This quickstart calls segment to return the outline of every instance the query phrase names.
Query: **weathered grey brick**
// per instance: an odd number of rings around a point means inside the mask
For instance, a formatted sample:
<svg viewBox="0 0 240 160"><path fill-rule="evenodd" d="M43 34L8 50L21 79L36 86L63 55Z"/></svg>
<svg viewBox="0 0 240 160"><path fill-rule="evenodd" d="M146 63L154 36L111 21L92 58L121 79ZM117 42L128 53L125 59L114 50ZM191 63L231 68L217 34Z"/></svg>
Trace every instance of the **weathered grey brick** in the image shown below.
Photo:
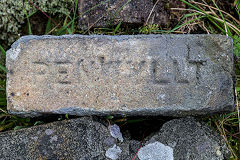
<svg viewBox="0 0 240 160"><path fill-rule="evenodd" d="M232 39L221 35L147 35L125 36L112 36L94 35L90 36L74 35L66 36L26 36L21 38L13 44L11 49L7 51L7 87L8 109L11 113L28 116L36 116L43 113L56 113L63 114L67 113L75 115L107 115L109 114L146 115L184 116L187 115L207 115L220 112L228 112L234 110L234 84L233 79L234 75L232 45Z"/></svg>

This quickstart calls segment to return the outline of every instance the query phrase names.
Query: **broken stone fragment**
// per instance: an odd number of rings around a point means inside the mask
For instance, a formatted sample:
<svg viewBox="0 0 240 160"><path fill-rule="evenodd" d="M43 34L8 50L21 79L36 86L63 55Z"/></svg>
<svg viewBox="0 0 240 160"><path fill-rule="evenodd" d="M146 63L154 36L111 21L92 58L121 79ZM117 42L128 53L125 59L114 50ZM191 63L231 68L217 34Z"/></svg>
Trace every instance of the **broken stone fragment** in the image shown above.
<svg viewBox="0 0 240 160"><path fill-rule="evenodd" d="M106 27L119 24L120 23L141 25L146 24L157 24L163 27L169 26L172 21L177 21L176 16L177 16L176 11L174 12L169 8L177 8L175 7L184 8L185 4L177 0L164 1L164 0L132 0L131 1L127 0L80 0L79 3L78 12L80 16L79 23L79 27L84 30L96 27ZM177 17L180 19L180 16Z"/></svg>
<svg viewBox="0 0 240 160"><path fill-rule="evenodd" d="M26 159L30 160L41 159L76 159L88 160L92 159L105 160L107 159L105 155L109 156L112 159L130 159L130 155L128 149L128 141L124 144L120 143L117 143L117 141L112 141L113 137L112 137L108 128L100 123L86 117L87 118L82 118L65 121L57 122L52 123L19 130L15 131L9 131L4 133L0 133L0 158L7 159ZM110 143L107 141L111 141Z"/></svg>
<svg viewBox="0 0 240 160"><path fill-rule="evenodd" d="M205 160L205 159L220 160L229 159L230 153L224 141L224 139L211 129L205 123L199 122L193 118L184 118L171 120L165 123L159 131L148 136L147 136L143 142L134 140L134 137L123 137L124 141L122 143L118 141L112 136L108 127L90 118L85 117L76 119L62 121L21 129L16 131L0 132L0 159L25 159L29 160L42 159L58 159L89 160L93 159L104 160L125 160L135 158L135 160L173 160Z"/></svg>
<svg viewBox="0 0 240 160"><path fill-rule="evenodd" d="M153 159L163 159L172 160L170 159L179 160L204 160L208 159L215 160L222 160L229 159L230 155L230 152L223 138L211 129L209 127L206 123L199 122L194 118L190 117L188 118L175 119L165 123L162 127L159 132L148 138L147 142L143 146L139 151L139 155L138 156L140 160Z"/></svg>
<svg viewBox="0 0 240 160"><path fill-rule="evenodd" d="M232 39L222 35L146 35L124 36L113 36L93 35L89 36L77 35L67 35L63 36L26 36L21 38L13 44L11 49L7 51L6 68L7 66L7 89L8 111L13 114L17 114L23 116L38 116L45 113L60 114L83 115L154 115L175 116L198 115L206 115L223 112L230 112L234 110L234 83L233 54Z"/></svg>

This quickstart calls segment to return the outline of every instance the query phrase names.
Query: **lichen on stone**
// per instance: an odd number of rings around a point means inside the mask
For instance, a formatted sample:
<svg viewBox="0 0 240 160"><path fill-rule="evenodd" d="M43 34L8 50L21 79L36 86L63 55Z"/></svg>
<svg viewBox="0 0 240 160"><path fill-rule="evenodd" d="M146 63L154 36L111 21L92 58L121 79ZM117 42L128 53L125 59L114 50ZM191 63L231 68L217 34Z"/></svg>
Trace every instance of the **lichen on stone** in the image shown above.
<svg viewBox="0 0 240 160"><path fill-rule="evenodd" d="M24 1L20 0L1 0L0 3L0 32L1 30L0 38L0 42L4 43L4 44L9 46L10 45L21 36L22 36L20 32L21 30L22 24L25 22L26 18L26 14L29 14L34 12L37 10L33 5L29 4L27 0ZM74 5L74 1L72 0L37 0L33 3L37 6L44 12L45 12L50 15L54 15L59 14L59 16L62 16L69 15Z"/></svg>

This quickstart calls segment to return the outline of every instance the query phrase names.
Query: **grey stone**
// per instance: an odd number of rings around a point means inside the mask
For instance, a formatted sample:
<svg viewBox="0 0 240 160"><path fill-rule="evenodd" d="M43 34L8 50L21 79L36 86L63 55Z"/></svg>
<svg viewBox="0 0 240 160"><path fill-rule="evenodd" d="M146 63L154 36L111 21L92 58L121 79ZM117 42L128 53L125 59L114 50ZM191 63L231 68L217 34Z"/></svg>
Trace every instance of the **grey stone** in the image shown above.
<svg viewBox="0 0 240 160"><path fill-rule="evenodd" d="M174 160L216 160L222 160L230 158L230 153L223 138L211 129L209 127L207 124L200 122L193 118L189 117L190 118L175 119L168 122L163 125L159 132L150 137L143 147L138 156L140 160L144 159L148 159L146 156L155 157L151 159L159 160L163 160L160 158L158 159L157 157L162 155L160 153L164 151L161 147L166 147L165 151L169 151L164 155L171 155L170 149L173 149ZM160 146L155 145L155 147L149 147L156 143L164 144L165 146L158 145ZM157 150L159 147L159 152L153 154L153 149Z"/></svg>
<svg viewBox="0 0 240 160"><path fill-rule="evenodd" d="M234 71L233 66L232 39L222 35L146 35L124 36L110 36L94 35L90 36L74 35L69 35L65 36L26 36L21 38L13 44L11 49L7 51L6 65L8 70L7 75L7 91L8 109L10 113L26 116L37 116L45 113L81 115L125 115L154 115L175 116L198 115L207 115L222 112L230 112L234 110Z"/></svg>
<svg viewBox="0 0 240 160"><path fill-rule="evenodd" d="M31 160L40 159L55 159L88 160L96 159L97 160L125 160L135 158L135 160L183 160L221 160L229 158L230 154L223 139L216 132L211 129L204 123L196 121L194 118L189 118L175 119L165 123L162 127L159 132L153 133L142 142L135 140L131 137L127 138L124 134L124 142L117 141L117 138L112 137L108 126L105 126L91 118L86 117L76 119L61 121L33 127L21 129L16 131L0 132L0 159L8 160L13 159Z"/></svg>
<svg viewBox="0 0 240 160"><path fill-rule="evenodd" d="M111 25L115 25L119 23L136 24L157 24L163 27L165 27L169 25L171 21L175 18L174 16L174 12L168 8L174 8L179 7L183 8L186 6L178 0L172 0L166 1L162 0L158 1L150 0L130 0L132 1L126 0L79 0L79 9L78 11L80 16L79 23L79 27L83 29L89 29L93 27L106 27Z"/></svg>
<svg viewBox="0 0 240 160"><path fill-rule="evenodd" d="M3 158L4 160L17 159L27 160L44 159L52 159L90 160L94 159L98 160L119 159L130 159L132 155L128 149L129 147L129 142L124 140L124 143L113 142L109 147L105 142L112 138L109 129L105 126L98 122L94 121L90 118L84 118L77 119L52 123L19 130L15 131L11 131L0 133L0 159ZM109 155L108 159L105 155Z"/></svg>

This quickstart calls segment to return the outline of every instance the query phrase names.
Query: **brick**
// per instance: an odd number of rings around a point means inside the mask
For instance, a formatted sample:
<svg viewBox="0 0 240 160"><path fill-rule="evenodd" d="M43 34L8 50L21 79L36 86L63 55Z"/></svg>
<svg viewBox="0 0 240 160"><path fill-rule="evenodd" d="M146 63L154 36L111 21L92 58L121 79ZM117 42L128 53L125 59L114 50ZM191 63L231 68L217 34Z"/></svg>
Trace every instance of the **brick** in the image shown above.
<svg viewBox="0 0 240 160"><path fill-rule="evenodd" d="M7 57L6 64L8 72L7 75L7 89L8 109L10 113L17 114L24 116L37 116L46 113L58 114L87 115L155 115L174 116L197 115L207 115L215 113L229 112L234 110L234 78L232 43L231 39L221 35L147 35L125 36L112 36L94 35L90 36L74 35L66 36L26 36L21 38L13 44L11 49L7 51Z"/></svg>

